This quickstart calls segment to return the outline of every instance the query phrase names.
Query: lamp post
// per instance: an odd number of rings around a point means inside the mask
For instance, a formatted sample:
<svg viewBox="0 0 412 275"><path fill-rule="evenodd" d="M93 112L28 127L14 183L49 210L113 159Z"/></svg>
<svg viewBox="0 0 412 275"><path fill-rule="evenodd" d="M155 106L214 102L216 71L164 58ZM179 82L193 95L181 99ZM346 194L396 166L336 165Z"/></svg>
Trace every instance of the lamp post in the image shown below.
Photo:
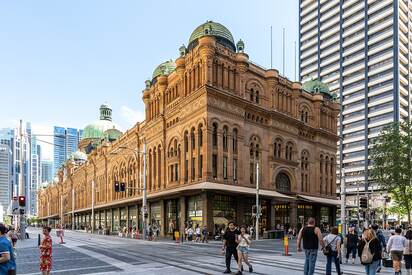
<svg viewBox="0 0 412 275"><path fill-rule="evenodd" d="M256 166L256 223L255 227L256 235L256 240L260 239L259 238L259 221L260 215L259 198L259 164L257 161Z"/></svg>
<svg viewBox="0 0 412 275"><path fill-rule="evenodd" d="M146 239L146 216L145 216L147 212L147 196L146 169L146 141L144 141L143 148L143 152L140 151L135 149L124 146L120 146L119 149L129 150L133 153L136 160L137 162L140 154L144 155L143 156L143 188L136 188L126 187L126 189L142 190L143 192L142 205L142 216L143 226L142 231L143 235L143 239Z"/></svg>

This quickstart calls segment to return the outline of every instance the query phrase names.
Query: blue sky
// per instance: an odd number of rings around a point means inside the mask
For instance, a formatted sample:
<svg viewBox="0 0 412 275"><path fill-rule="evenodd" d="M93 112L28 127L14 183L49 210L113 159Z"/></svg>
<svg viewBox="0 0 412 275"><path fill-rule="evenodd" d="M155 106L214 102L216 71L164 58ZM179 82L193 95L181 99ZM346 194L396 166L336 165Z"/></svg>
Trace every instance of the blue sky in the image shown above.
<svg viewBox="0 0 412 275"><path fill-rule="evenodd" d="M294 79L294 43L298 38L298 0L275 0L191 1L187 0L173 1L162 0L152 1L123 0L119 1L87 0L54 1L48 0L39 1L22 0L18 1L0 1L0 127L15 127L19 118L32 122L35 133L50 133L52 125L82 128L88 123L98 119L98 108L105 100L113 106L113 119L123 130L131 127L139 120L143 119L144 107L141 98L144 81L151 76L153 69L163 61L177 58L180 45L186 44L191 33L196 27L207 20L212 20L223 24L231 31L236 41L241 38L245 43L245 50L249 55L251 60L265 67L270 67L270 26L273 26L273 67L282 70L282 28L286 28L286 58L285 73L290 79ZM51 155L51 148L44 148L46 153Z"/></svg>

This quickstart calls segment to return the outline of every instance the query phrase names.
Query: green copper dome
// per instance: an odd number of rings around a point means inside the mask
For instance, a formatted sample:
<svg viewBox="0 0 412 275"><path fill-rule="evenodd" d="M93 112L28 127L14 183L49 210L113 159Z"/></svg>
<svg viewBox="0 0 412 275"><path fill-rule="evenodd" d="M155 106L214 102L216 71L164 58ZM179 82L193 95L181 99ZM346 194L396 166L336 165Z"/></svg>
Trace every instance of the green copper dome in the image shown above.
<svg viewBox="0 0 412 275"><path fill-rule="evenodd" d="M104 132L104 133L106 140L110 141L111 142L118 139L122 134L122 132L114 128L110 129L109 129Z"/></svg>
<svg viewBox="0 0 412 275"><path fill-rule="evenodd" d="M207 21L207 22L197 27L192 33L189 40L188 46L189 50L195 47L197 42L198 38L209 35L217 38L218 42L230 48L235 52L235 45L233 37L230 31L226 27L219 23L211 21Z"/></svg>
<svg viewBox="0 0 412 275"><path fill-rule="evenodd" d="M312 94L324 94L332 98L336 98L335 97L330 91L328 85L318 80L313 80L313 79L303 83L302 88L304 90Z"/></svg>
<svg viewBox="0 0 412 275"><path fill-rule="evenodd" d="M157 66L152 75L152 79L155 79L157 76L162 75L168 75L174 71L176 67L174 62L171 60L164 62Z"/></svg>
<svg viewBox="0 0 412 275"><path fill-rule="evenodd" d="M98 120L92 123L87 125L84 129L82 139L96 139L101 140L105 138L106 136L105 132L108 130L119 128L112 122L112 110L110 106L106 103L105 103L100 106L100 120Z"/></svg>

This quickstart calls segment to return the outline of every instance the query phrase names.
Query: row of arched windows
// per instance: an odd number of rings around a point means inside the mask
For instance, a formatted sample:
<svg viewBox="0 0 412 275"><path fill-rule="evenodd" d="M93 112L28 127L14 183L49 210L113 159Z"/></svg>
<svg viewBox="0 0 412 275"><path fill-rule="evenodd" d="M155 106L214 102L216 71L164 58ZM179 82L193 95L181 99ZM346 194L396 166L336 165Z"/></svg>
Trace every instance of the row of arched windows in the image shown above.
<svg viewBox="0 0 412 275"><path fill-rule="evenodd" d="M323 194L334 194L336 190L333 190L335 178L335 174L336 168L335 159L325 154L321 154L320 157L320 193Z"/></svg>
<svg viewBox="0 0 412 275"><path fill-rule="evenodd" d="M279 138L277 138L274 143L273 146L273 154L275 158L283 158L287 160L293 160L294 158L294 144L291 142L286 142L284 151L283 148L283 144L284 142Z"/></svg>

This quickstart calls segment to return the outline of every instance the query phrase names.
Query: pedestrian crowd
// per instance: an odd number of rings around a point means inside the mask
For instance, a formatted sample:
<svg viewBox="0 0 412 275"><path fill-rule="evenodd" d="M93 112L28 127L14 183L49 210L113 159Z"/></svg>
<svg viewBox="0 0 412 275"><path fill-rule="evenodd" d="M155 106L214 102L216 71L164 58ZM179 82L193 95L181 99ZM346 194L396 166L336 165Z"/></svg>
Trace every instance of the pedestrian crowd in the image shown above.
<svg viewBox="0 0 412 275"><path fill-rule="evenodd" d="M402 267L402 259L405 263L406 275L412 275L412 229L403 230L397 227L387 241L378 225L373 225L369 228L365 228L359 237L354 227L349 228L348 232L344 238L341 233L340 235L337 227L332 227L329 234L323 237L321 231L315 224L315 218L309 218L307 224L299 231L297 241L297 250L302 252L302 246L305 253L304 275L311 275L315 273L315 269L319 247L326 257L326 275L332 274L332 264L334 264L337 275L343 274L341 267L343 255L343 247L346 247L345 264L349 263L349 259L351 259L351 264L355 264L357 257L364 268L366 275L375 275L381 271L382 263L387 267L393 267L394 275L400 275Z"/></svg>

